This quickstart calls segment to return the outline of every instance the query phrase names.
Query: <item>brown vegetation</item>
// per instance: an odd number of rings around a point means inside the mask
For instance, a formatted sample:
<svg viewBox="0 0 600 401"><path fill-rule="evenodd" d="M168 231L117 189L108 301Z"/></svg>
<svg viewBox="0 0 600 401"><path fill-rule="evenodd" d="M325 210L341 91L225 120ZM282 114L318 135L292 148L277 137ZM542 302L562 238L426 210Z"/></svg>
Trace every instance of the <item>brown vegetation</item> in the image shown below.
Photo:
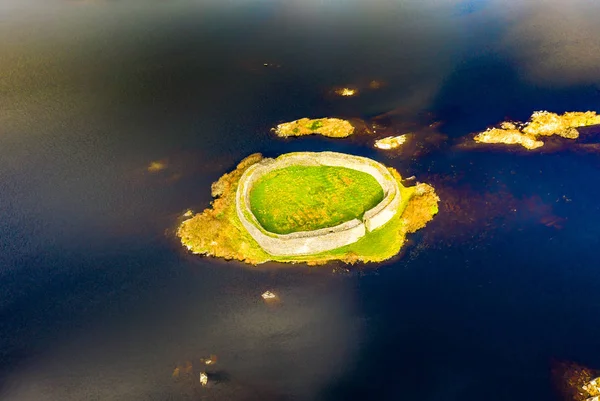
<svg viewBox="0 0 600 401"><path fill-rule="evenodd" d="M194 253L230 259L238 259L252 264L261 263L264 258L263 254L254 255L247 251L251 248L250 242L255 242L241 225L233 224L231 216L235 216L235 192L242 174L249 166L256 163L262 159L262 155L258 153L249 156L240 162L235 170L222 176L211 188L212 195L216 198L209 208L182 223L178 230L177 235L181 238L182 244Z"/></svg>
<svg viewBox="0 0 600 401"><path fill-rule="evenodd" d="M584 401L600 395L600 390L596 384L598 380L593 380L600 375L600 371L590 369L581 365L571 362L554 362L552 371L557 388L565 401Z"/></svg>
<svg viewBox="0 0 600 401"><path fill-rule="evenodd" d="M414 194L407 206L403 214L403 218L406 224L405 227L407 233L412 233L424 227L428 222L432 220L434 215L438 213L438 203L440 199L435 192L433 187L427 184L421 183L416 186Z"/></svg>

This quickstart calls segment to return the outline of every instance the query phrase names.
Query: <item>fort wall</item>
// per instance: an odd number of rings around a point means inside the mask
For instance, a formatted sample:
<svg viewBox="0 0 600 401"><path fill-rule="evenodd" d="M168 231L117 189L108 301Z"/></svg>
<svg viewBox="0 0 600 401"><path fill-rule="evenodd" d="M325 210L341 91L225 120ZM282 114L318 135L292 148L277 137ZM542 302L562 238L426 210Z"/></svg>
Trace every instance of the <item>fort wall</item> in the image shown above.
<svg viewBox="0 0 600 401"><path fill-rule="evenodd" d="M295 256L315 254L327 251L351 244L357 241L369 232L381 227L391 219L397 212L401 202L401 196L397 181L385 166L368 158L333 152L296 152L283 155L275 159L265 159L249 167L241 177L236 194L236 212L242 224L250 234L265 251L274 256ZM366 173L374 177L381 186L384 193L384 199L373 208L365 212L362 220L354 219L335 226L311 231L303 231L286 234L278 234L270 232L264 229L251 211L250 198L250 193L254 184L263 176L275 170L295 165L308 166L329 166L349 168Z"/></svg>

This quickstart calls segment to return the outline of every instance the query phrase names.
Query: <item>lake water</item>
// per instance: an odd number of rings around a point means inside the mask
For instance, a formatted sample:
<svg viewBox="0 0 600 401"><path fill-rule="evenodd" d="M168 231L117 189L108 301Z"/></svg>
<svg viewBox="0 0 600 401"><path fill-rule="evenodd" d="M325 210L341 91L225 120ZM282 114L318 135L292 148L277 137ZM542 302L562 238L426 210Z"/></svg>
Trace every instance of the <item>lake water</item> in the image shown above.
<svg viewBox="0 0 600 401"><path fill-rule="evenodd" d="M600 4L590 0L559 1L317 1L2 0L0 8L0 400L432 400L557 400L549 372L552 360L570 360L599 368L600 258L599 153L568 150L530 154L500 151L468 151L456 146L461 137L507 119L526 120L533 110L600 110ZM172 234L180 215L189 208L199 211L210 204L210 183L255 151L270 156L297 150L331 150L369 156L434 185L442 198L439 216L413 237L401 256L379 266L358 266L341 275L337 265L314 268L268 264L258 268L186 254ZM336 116L369 119L392 111L378 120L385 132L431 131L427 145L408 154L375 151L371 138L336 140L315 137L278 140L268 130L276 124L307 116ZM200 358L217 355L217 365L208 367L209 387L199 386ZM331 88L357 84L362 90L356 98L331 96ZM259 296L267 289L280 295L282 303L268 307ZM175 368L190 361L192 378L172 377ZM167 166L157 174L146 171L152 160ZM367 88L372 79L384 83L378 90Z"/></svg>

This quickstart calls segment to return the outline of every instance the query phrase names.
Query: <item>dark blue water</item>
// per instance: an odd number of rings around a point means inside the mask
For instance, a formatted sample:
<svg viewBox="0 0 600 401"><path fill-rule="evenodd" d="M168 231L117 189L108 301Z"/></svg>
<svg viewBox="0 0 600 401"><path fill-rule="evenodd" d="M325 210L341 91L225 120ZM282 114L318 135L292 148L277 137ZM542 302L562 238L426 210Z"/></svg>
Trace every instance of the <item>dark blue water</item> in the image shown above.
<svg viewBox="0 0 600 401"><path fill-rule="evenodd" d="M552 360L568 360L600 368L598 344L600 220L599 153L572 146L539 153L497 150L473 151L459 147L464 136L506 119L526 120L533 110L600 110L597 5L583 0L574 2L426 1L421 2L265 1L242 2L34 1L0 3L0 399L5 400L480 400L557 400L550 374ZM272 264L256 267L188 255L171 234L184 210L209 207L211 183L254 151L270 156L297 150L334 150L372 157L435 186L442 200L438 217L412 237L402 255L380 266L357 266L345 275L331 272L336 265L316 268ZM278 140L268 130L277 123L307 116L330 115L375 121L385 133L415 132L423 146L392 155L373 150L371 136L340 141L316 137ZM171 376L176 366L191 362L196 376L201 368L198 359L217 354L219 363L209 369L210 387ZM335 98L331 88L357 84L362 90L357 98ZM269 289L281 295L282 304L266 307L259 295ZM162 160L168 168L153 175L145 169L151 161ZM367 89L370 80L385 82L380 90ZM598 143L593 131L583 141Z"/></svg>

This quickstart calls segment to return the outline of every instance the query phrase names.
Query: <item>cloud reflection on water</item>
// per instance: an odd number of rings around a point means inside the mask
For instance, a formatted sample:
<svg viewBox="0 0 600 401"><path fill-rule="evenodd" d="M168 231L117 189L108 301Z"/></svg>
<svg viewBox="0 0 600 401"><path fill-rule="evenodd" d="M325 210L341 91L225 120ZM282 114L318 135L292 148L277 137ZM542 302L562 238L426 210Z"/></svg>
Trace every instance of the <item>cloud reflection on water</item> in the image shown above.
<svg viewBox="0 0 600 401"><path fill-rule="evenodd" d="M308 274L300 269L289 268L273 274L258 273L225 266L217 266L222 271L210 273L207 266L191 266L178 285L170 282L168 291L153 289L152 294L138 295L134 292L135 304L122 300L109 307L111 317L103 317L74 331L47 350L39 350L32 359L10 374L2 399L9 401L63 401L91 399L114 400L192 400L199 399L272 400L293 395L296 399L314 400L327 382L343 375L352 364L362 338L363 321L355 315L354 296L346 281L322 272ZM171 378L174 366L189 360L195 364L211 352L218 356L217 365L206 368L213 383L203 390L196 380L177 382ZM275 286L282 300L279 305L264 304L260 290L269 285ZM135 314L125 311L131 308L138 310ZM143 300L150 295L155 301Z"/></svg>
<svg viewBox="0 0 600 401"><path fill-rule="evenodd" d="M600 64L600 27L597 22L597 17L600 13L600 3L588 0L575 0L567 2L556 0L545 1L539 0L531 1L513 2L496 1L492 11L506 6L504 13L506 29L498 48L505 56L523 68L525 78L543 85L557 85L566 86L580 84L600 84L600 74L597 69Z"/></svg>

